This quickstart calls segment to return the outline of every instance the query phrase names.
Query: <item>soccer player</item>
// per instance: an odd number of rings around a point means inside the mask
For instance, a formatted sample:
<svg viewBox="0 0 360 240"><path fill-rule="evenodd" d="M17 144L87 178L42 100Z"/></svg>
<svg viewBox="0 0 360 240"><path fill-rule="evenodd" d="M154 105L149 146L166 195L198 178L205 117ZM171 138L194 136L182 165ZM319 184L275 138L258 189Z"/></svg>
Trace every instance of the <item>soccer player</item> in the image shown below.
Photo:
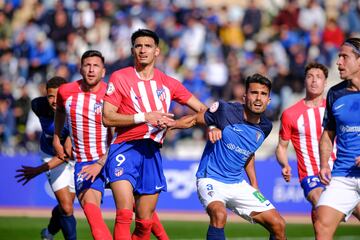
<svg viewBox="0 0 360 240"><path fill-rule="evenodd" d="M261 145L272 129L272 123L263 114L270 101L271 80L259 74L255 74L246 80L245 103L219 101L215 103L205 112L201 112L193 116L186 116L176 121L173 128L184 128L191 127L195 124L208 125L214 125L222 130L222 138L214 144L208 141L204 150L197 173L197 189L199 198L210 218L210 223L207 233L207 239L225 239L224 229L227 216L227 208L251 223L258 223L265 227L270 233L270 239L286 239L285 232L285 221L274 207L259 191L254 166L255 152ZM244 179L244 169L250 180L250 186Z"/></svg>
<svg viewBox="0 0 360 240"><path fill-rule="evenodd" d="M287 151L290 140L292 143L296 153L297 161L298 175L301 186L303 189L305 198L312 204L312 222L315 223L315 207L322 192L325 187L320 181L318 176L320 168L319 142L322 131L322 121L326 105L326 101L323 97L328 75L328 69L323 65L319 63L309 63L305 69L305 97L293 105L288 108L282 113L278 144L276 150L276 156L278 161L282 168L282 175L285 181L289 182L291 178L291 168L288 162ZM336 156L333 152L329 161L331 165Z"/></svg>
<svg viewBox="0 0 360 240"><path fill-rule="evenodd" d="M106 171L114 197L116 205L115 239L131 239L130 226L132 217L133 202L135 198L136 210L135 229L132 235L132 239L150 239L150 231L152 224L152 218L160 192L167 189L165 177L163 172L162 161L160 150L166 131L167 124L173 121L172 116L168 111L172 100L188 106L197 112L206 107L196 98L178 81L166 75L155 68L155 62L160 53L159 45L159 38L155 32L145 29L139 29L132 34L131 39L135 66L118 70L111 75L106 94L104 98L103 119L105 126L116 127L117 137L109 149Z"/></svg>
<svg viewBox="0 0 360 240"><path fill-rule="evenodd" d="M332 239L337 227L341 221L347 220L355 208L360 202L360 192L359 188L360 180L360 38L348 38L339 49L337 64L342 82L330 88L328 93L325 113L323 123L324 130L321 136L320 143L320 171L319 175L321 182L327 186L321 195L317 205L317 219L315 223L315 227L316 239L321 240ZM335 138L336 140L337 151L336 158L332 171L327 161L331 155Z"/></svg>
<svg viewBox="0 0 360 240"><path fill-rule="evenodd" d="M56 76L47 81L46 86L47 96L40 97L33 99L31 103L32 109L39 119L43 131L40 138L40 154L44 162L45 163L37 167L24 166L16 171L21 173L16 176L19 182L23 182L23 186L30 180L43 172L47 171L48 180L58 202L58 205L53 208L51 218L48 227L43 229L41 232L41 238L45 240L51 240L56 233L61 229L65 239L76 239L76 221L73 215L73 204L75 196L74 180L73 176L74 168L74 162L67 160L67 162L56 157L52 144L54 132L54 115L56 108L56 100L58 88L67 81L64 78ZM67 137L66 131L61 134L61 138L63 139ZM71 147L71 143L67 146Z"/></svg>
<svg viewBox="0 0 360 240"><path fill-rule="evenodd" d="M60 159L64 159L65 155L60 139L65 120L67 120L69 128L72 145L72 155L75 161L75 174L74 172L76 194L84 212L91 229L92 235L94 239L112 239L111 234L102 217L100 206L105 186L105 176L101 174L105 163L105 155L111 135L109 129L102 124L102 104L106 89L106 83L102 80L105 74L104 58L100 52L93 50L89 50L82 55L81 60L80 72L82 76L81 80L65 84L59 88L57 96L57 104L55 118L55 130L53 144L57 155Z"/></svg>

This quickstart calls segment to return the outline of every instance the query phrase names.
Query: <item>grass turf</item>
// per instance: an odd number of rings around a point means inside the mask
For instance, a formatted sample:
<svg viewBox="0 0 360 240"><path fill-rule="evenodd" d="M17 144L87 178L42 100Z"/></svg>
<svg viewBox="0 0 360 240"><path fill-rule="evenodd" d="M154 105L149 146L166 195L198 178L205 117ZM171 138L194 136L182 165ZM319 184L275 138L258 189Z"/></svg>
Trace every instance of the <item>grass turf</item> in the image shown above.
<svg viewBox="0 0 360 240"><path fill-rule="evenodd" d="M33 240L40 239L40 233L41 229L48 225L48 218L13 217L0 217L0 240L5 240L9 239L14 240ZM204 222L166 221L162 221L170 239L205 239L208 223ZM227 239L268 239L268 232L259 225L254 225L247 223L233 223L229 222L227 225L225 230ZM298 239L296 240L314 239L312 225L308 224L287 224L287 233L288 239ZM360 225L353 225L341 224L337 230L335 239L340 240L345 240L360 239ZM78 240L85 240L92 239L89 227L85 219L77 219L77 234ZM113 227L113 220L105 220L112 232ZM58 233L55 238L55 240L59 240L63 239L62 234Z"/></svg>

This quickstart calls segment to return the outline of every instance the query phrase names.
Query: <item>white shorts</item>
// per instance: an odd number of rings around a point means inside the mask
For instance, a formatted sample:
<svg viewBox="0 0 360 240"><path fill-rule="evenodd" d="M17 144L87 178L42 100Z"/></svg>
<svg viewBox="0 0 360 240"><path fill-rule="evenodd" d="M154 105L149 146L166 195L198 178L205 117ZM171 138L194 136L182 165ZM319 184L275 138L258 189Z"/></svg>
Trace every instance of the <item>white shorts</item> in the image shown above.
<svg viewBox="0 0 360 240"><path fill-rule="evenodd" d="M251 223L255 223L250 215L253 212L263 212L269 210L274 209L274 207L259 191L248 184L245 180L239 183L231 184L226 184L210 178L201 178L197 180L197 188L198 196L200 201L204 207L206 209L209 204L214 201L219 201L224 203L225 207L229 209L238 215Z"/></svg>
<svg viewBox="0 0 360 240"><path fill-rule="evenodd" d="M64 163L58 166L57 167L46 172L48 179L50 185L53 191L55 192L63 188L68 187L70 192L75 192L74 177L74 161L69 161L68 163ZM41 152L42 161L47 162L51 160L53 156L49 155L45 153Z"/></svg>
<svg viewBox="0 0 360 240"><path fill-rule="evenodd" d="M317 207L323 205L331 207L345 214L345 221L347 221L356 206L360 201L360 178L352 177L332 177L329 185L325 189L322 193L318 202Z"/></svg>

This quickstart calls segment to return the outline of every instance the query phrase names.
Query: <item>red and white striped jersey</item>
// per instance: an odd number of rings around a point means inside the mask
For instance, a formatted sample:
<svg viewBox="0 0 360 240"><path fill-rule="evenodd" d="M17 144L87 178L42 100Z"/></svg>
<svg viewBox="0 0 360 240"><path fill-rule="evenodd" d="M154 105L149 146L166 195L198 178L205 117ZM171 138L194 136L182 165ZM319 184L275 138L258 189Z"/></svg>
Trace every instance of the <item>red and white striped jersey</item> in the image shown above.
<svg viewBox="0 0 360 240"><path fill-rule="evenodd" d="M318 175L320 162L319 145L320 138L323 130L322 123L327 100L324 100L321 106L314 108L306 106L304 99L303 99L298 102L284 111L281 117L281 125L279 134L282 139L287 141L291 140L292 143L296 152L298 172L300 182L304 177ZM331 157L333 161L336 155L333 153Z"/></svg>
<svg viewBox="0 0 360 240"><path fill-rule="evenodd" d="M70 135L72 140L72 150L74 159L78 162L81 162L97 160L106 153L109 142L109 138L111 137L110 132L102 123L102 112L103 100L106 90L106 82L101 82L101 88L96 92L84 92L81 88L81 80L61 85L58 91L57 102L57 107L62 108L65 110L70 131Z"/></svg>
<svg viewBox="0 0 360 240"><path fill-rule="evenodd" d="M141 80L138 76L134 67L127 67L113 73L110 78L106 94L105 95L104 100L118 107L118 113L131 115L142 112L151 112L156 111L165 112L169 111L171 101L175 101L181 104L186 104L192 95L179 81L166 75L162 72L154 68L154 76L152 80ZM160 129L147 123L146 123L136 125L127 127L117 127L115 131L117 135L114 143L119 143L124 141L128 141L142 139L152 139L157 142L162 143L167 129Z"/></svg>

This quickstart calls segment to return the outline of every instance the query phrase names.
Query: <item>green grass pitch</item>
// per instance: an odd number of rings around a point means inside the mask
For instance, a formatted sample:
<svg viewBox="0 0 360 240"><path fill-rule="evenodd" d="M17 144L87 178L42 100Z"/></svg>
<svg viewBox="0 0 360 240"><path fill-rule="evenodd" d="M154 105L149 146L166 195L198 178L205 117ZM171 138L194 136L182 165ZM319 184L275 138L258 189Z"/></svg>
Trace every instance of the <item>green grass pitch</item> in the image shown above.
<svg viewBox="0 0 360 240"><path fill-rule="evenodd" d="M36 240L40 239L40 230L46 226L49 218L13 217L0 217L0 240ZM205 239L208 222L197 222L191 221L187 222L183 221L162 221L164 226L166 229L170 239L190 239ZM243 239L268 239L268 233L259 225L255 225L247 223L238 223L229 222L225 229L226 235L228 240ZM314 239L312 225L308 224L287 224L287 233L288 239L303 240ZM341 224L336 233L336 237L333 239L342 240L351 240L360 239L360 225ZM92 239L89 227L85 219L77 219L77 231L78 240L85 240ZM113 220L105 220L112 232L113 227ZM61 232L56 235L55 240L59 240L63 239Z"/></svg>

